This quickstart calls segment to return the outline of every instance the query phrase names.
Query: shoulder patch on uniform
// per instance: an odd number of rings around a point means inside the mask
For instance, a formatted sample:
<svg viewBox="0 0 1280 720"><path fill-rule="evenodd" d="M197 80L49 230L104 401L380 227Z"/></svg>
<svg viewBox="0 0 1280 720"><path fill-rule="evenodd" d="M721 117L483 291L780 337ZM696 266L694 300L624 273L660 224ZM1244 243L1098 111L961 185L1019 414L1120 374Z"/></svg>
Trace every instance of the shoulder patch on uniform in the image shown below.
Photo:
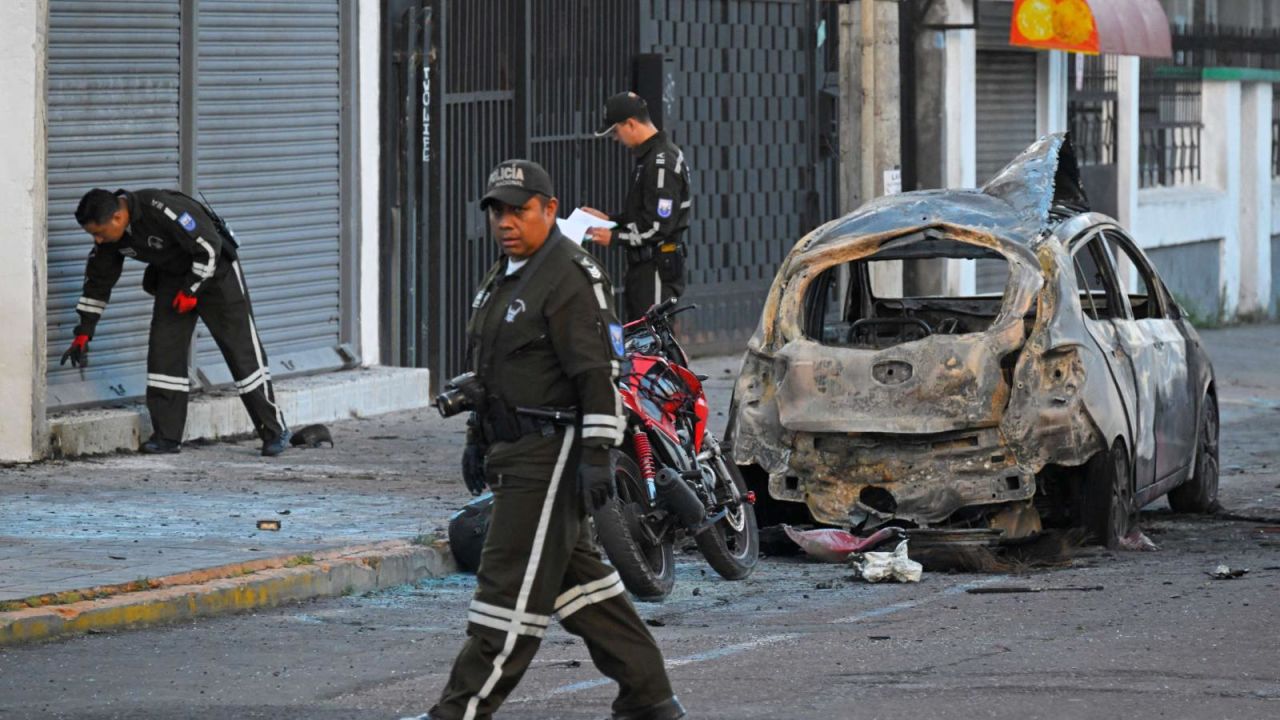
<svg viewBox="0 0 1280 720"><path fill-rule="evenodd" d="M668 198L659 198L656 210L658 215L663 218L668 218L672 215L673 209L673 200Z"/></svg>
<svg viewBox="0 0 1280 720"><path fill-rule="evenodd" d="M604 272L590 256L583 253L574 259L592 281L596 283L603 282L605 278Z"/></svg>
<svg viewBox="0 0 1280 720"><path fill-rule="evenodd" d="M622 325L618 323L611 323L608 325L610 340L614 354L618 357L623 357L625 353L624 331Z"/></svg>
<svg viewBox="0 0 1280 720"><path fill-rule="evenodd" d="M184 212L177 219L178 223L186 230L190 232L196 230L196 222L192 216L188 213Z"/></svg>
<svg viewBox="0 0 1280 720"><path fill-rule="evenodd" d="M656 156L655 163L658 165L664 165L666 162L665 152L659 152Z"/></svg>

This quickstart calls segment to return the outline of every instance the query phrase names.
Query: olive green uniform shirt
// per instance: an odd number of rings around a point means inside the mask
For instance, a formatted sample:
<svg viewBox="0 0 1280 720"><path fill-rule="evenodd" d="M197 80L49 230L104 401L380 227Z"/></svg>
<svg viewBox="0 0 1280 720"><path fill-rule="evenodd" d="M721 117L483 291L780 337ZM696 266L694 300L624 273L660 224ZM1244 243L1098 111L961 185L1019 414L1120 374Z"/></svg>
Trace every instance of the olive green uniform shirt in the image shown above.
<svg viewBox="0 0 1280 720"><path fill-rule="evenodd" d="M590 450L607 448L620 442L625 428L621 400L615 385L623 349L622 330L613 309L612 290L606 273L589 253L553 229L546 242L520 269L506 275L507 261L504 257L487 274L472 304L474 312L468 326L468 354L470 369L476 372L491 397L499 397L512 411L517 407L572 407L581 412L584 461L595 461ZM532 432L513 442L492 442L485 460L488 475L542 476L555 465L563 438L562 429L550 436ZM513 297L524 273L534 272L520 290L520 297ZM538 262L541 253L549 254Z"/></svg>

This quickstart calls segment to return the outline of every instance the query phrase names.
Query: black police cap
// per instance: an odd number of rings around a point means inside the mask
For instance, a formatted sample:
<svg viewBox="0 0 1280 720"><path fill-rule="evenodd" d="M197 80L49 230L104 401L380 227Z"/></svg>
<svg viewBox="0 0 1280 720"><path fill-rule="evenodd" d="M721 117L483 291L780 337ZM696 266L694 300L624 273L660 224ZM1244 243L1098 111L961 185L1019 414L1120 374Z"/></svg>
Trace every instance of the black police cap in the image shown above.
<svg viewBox="0 0 1280 720"><path fill-rule="evenodd" d="M515 207L521 207L534 195L540 194L549 198L554 197L555 193L550 176L544 168L536 162L520 159L506 160L496 166L489 176L486 191L480 204L482 210L487 209L488 205L496 201Z"/></svg>
<svg viewBox="0 0 1280 720"><path fill-rule="evenodd" d="M598 137L602 137L613 131L615 125L628 119L641 116L647 113L647 105L644 99L633 92L622 92L612 96L606 101L604 109L603 124L600 130L594 134Z"/></svg>

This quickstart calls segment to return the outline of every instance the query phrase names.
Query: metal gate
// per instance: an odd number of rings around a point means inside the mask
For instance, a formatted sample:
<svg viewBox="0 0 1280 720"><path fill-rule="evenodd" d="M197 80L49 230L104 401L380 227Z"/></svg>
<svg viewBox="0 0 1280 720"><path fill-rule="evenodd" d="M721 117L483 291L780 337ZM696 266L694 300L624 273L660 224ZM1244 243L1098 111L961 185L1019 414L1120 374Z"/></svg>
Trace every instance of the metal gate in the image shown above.
<svg viewBox="0 0 1280 720"><path fill-rule="evenodd" d="M768 285L786 252L809 227L835 214L835 158L817 148L834 146L834 127L820 127L819 93L831 101L837 84L836 3L798 0L431 0L393 0L386 46L384 96L395 98L383 118L388 141L384 150L383 356L388 362L431 367L435 383L461 370L463 331L477 283L499 253L477 204L490 168L505 157L524 156L544 164L552 175L564 213L581 204L612 210L620 209L633 160L620 145L593 136L605 97L617 91L654 83L651 76L637 77L638 68L652 68L648 54L661 55L660 115L664 128L683 149L692 171L694 210L689 234L689 298L702 308L683 325L694 349L737 349L754 328ZM622 275L622 252L598 251L615 278ZM825 34L824 52L810 64L806 55Z"/></svg>
<svg viewBox="0 0 1280 720"><path fill-rule="evenodd" d="M783 258L805 231L838 214L837 158L819 149L835 146L821 103L834 100L838 86L838 3L777 0L650 0L653 40L650 51L663 55L668 69L664 97L668 131L684 151L693 176L693 210L688 235L688 300L698 303L700 310L687 316L683 329L693 347L702 351L739 352L756 326L767 290Z"/></svg>
<svg viewBox="0 0 1280 720"><path fill-rule="evenodd" d="M406 6L392 30L388 74L395 92L394 117L383 119L393 132L383 172L387 192L383 260L383 357L393 363L432 367L434 383L460 372L470 303L483 274L500 256L478 204L490 170L505 158L526 157L545 165L552 177L564 214L578 205L620 206L631 161L623 147L593 136L606 95L631 85L631 61L638 43L636 4L631 0L438 0ZM620 277L621 259L617 253L601 253L612 273Z"/></svg>
<svg viewBox="0 0 1280 720"><path fill-rule="evenodd" d="M59 357L70 341L78 319L75 308L82 289L86 259L93 242L75 222L73 214L80 197L90 188L178 187L179 179L180 0L109 0L88 8L84 2L52 0L49 7L48 172L48 406L53 407L142 394L146 382L145 360L152 299L141 290L142 263L128 262L105 311L100 334L91 345L91 365L80 370L58 364Z"/></svg>

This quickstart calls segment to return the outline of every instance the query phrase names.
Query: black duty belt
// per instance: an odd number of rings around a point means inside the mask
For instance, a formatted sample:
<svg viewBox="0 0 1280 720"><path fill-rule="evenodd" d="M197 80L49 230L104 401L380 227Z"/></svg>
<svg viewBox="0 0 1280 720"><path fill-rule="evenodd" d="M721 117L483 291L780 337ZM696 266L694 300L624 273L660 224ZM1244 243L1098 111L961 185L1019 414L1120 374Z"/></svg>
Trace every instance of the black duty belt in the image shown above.
<svg viewBox="0 0 1280 720"><path fill-rule="evenodd" d="M528 435L539 434L545 437L554 436L561 428L578 423L578 411L574 408L540 407L519 407L512 412L495 407L496 403L490 403L490 407L480 418L481 426L487 442L514 442Z"/></svg>
<svg viewBox="0 0 1280 720"><path fill-rule="evenodd" d="M649 245L627 248L627 260L631 265L651 261L660 254L677 252L684 256L688 255L684 243L679 241L669 241L654 245Z"/></svg>

